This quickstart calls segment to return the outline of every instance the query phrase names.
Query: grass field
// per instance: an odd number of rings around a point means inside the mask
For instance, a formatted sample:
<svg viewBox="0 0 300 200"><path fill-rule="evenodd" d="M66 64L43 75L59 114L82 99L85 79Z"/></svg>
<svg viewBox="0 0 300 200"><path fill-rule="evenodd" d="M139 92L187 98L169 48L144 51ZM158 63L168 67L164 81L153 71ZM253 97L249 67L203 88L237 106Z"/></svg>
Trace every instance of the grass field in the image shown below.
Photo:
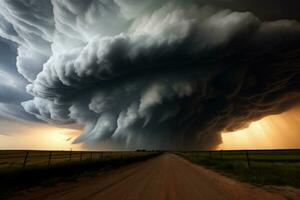
<svg viewBox="0 0 300 200"><path fill-rule="evenodd" d="M288 185L300 188L300 150L252 150L250 151L242 150L240 151L211 151L189 152L180 152L178 154L195 163L210 167L224 174L237 179L259 185Z"/></svg>
<svg viewBox="0 0 300 200"><path fill-rule="evenodd" d="M79 176L86 175L93 175L102 170L108 170L119 166L138 161L147 159L160 154L162 152L96 152L64 151L0 151L0 199L17 191L34 186L49 186L61 181L75 181ZM243 181L261 185L288 185L300 188L300 150L259 150L245 151L240 151L208 151L180 152L176 153L191 161L214 169L226 175Z"/></svg>
<svg viewBox="0 0 300 200"><path fill-rule="evenodd" d="M144 155L146 152L108 152L86 151L35 151L13 150L4 150L0 152L0 171L4 169L5 171L9 170L13 170L17 168L25 168L35 166L49 166L68 161L83 161L88 159L91 160L99 160L99 159L103 160L116 158L136 156Z"/></svg>
<svg viewBox="0 0 300 200"><path fill-rule="evenodd" d="M16 191L35 186L47 186L56 184L57 182L66 181L74 181L79 177L85 175L93 175L101 170L107 170L131 163L151 158L161 153L158 152L82 152L52 151L0 151L0 199L5 198Z"/></svg>

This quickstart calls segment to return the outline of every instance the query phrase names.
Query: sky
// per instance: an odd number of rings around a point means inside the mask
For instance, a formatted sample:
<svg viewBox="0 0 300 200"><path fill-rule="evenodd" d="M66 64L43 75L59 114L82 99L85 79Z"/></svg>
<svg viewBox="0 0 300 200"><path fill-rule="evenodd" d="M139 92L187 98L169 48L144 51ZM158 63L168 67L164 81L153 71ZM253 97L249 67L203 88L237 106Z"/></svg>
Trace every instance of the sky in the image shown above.
<svg viewBox="0 0 300 200"><path fill-rule="evenodd" d="M298 0L184 0L145 0L141 1L127 0L1 0L0 8L0 149L127 149L131 150L140 148L157 149L207 149L300 148L297 131L300 127L299 115L300 77L300 4Z"/></svg>
<svg viewBox="0 0 300 200"><path fill-rule="evenodd" d="M272 115L263 118L257 121L252 122L249 127L235 131L231 132L222 132L222 144L219 145L217 149L229 150L233 149L237 150L246 149L295 149L300 147L299 133L300 113L300 107L298 106L294 108L280 114Z"/></svg>

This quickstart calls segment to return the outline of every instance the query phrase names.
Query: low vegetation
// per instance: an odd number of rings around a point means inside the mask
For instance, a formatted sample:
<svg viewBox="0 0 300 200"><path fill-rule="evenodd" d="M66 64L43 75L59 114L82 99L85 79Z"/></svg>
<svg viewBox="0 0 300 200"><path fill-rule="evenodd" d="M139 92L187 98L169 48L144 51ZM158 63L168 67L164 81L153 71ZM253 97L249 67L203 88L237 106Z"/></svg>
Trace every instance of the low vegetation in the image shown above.
<svg viewBox="0 0 300 200"><path fill-rule="evenodd" d="M131 163L148 159L159 154L159 152L122 152L124 153L116 152L104 152L108 154L104 157L89 157L82 159L65 160L58 162L54 162L50 165L48 165L48 159L41 157L42 162L32 162L24 167L23 164L15 164L20 163L16 158L13 165L8 160L0 162L0 199L2 199L17 191L35 186L50 186L62 181L76 181L77 178L81 176L92 176L96 174L100 171L108 170ZM21 152L14 152L17 154Z"/></svg>
<svg viewBox="0 0 300 200"><path fill-rule="evenodd" d="M228 151L184 152L178 153L183 157L195 163L212 168L228 176L250 183L260 185L287 185L300 188L300 150L260 150L255 151Z"/></svg>

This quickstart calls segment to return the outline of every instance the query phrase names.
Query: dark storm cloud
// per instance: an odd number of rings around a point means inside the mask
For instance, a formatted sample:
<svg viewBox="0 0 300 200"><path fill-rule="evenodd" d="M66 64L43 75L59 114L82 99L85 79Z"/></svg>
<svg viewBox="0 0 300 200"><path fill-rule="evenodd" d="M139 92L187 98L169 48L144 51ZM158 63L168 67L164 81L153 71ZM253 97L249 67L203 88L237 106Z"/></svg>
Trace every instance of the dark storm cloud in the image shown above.
<svg viewBox="0 0 300 200"><path fill-rule="evenodd" d="M289 19L300 20L299 10L300 8L300 1L296 0L262 0L264 1L258 0L230 0L226 1L218 0L208 0L208 4L210 2L218 6L223 7L224 7L238 11L249 11L253 13L258 17L263 20L268 21L272 20Z"/></svg>
<svg viewBox="0 0 300 200"><path fill-rule="evenodd" d="M85 129L75 142L101 142L128 148L211 148L220 143L220 132L245 127L250 122L267 115L281 112L298 102L299 94L300 46L300 23L292 20L284 20L265 22L250 12L238 12L227 9L225 5L233 6L232 1L212 1L208 6L205 1L191 2L173 1L141 1L137 3L129 0L103 1L58 1L53 0L47 8L34 1L7 1L1 6L10 15L4 17L7 23L5 30L12 26L16 33L10 38L3 34L20 45L18 57L19 63L18 70L33 83L27 85L27 91L35 98L22 103L25 110L40 119L52 123L64 124L76 122L85 125ZM29 76L31 69L27 62L28 58L33 64L33 76ZM25 12L24 7L30 8L30 13ZM44 13L43 9L54 11ZM24 14L26 19L19 21ZM46 47L45 53L39 51ZM21 54L25 49L28 54ZM41 19L40 25L36 19ZM42 61L43 67L39 66Z"/></svg>
<svg viewBox="0 0 300 200"><path fill-rule="evenodd" d="M3 115L12 116L22 119L33 121L37 121L35 117L26 112L22 106L20 105L22 101L28 100L32 98L25 90L27 82L22 75L19 74L15 66L17 53L16 44L12 43L7 40L0 38L0 81L0 110Z"/></svg>

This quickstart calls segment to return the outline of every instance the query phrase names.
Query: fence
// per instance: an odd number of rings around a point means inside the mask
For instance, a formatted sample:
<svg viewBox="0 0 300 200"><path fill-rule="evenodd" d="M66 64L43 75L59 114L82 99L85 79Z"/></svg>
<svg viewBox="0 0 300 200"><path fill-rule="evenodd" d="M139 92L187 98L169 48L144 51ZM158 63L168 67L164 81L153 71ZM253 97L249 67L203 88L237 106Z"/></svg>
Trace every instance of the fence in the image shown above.
<svg viewBox="0 0 300 200"><path fill-rule="evenodd" d="M281 150L231 150L209 151L186 151L180 152L188 156L195 156L201 159L208 159L227 162L232 162L241 161L246 163L249 168L254 164L266 162L269 163L300 163L300 149L285 149Z"/></svg>
<svg viewBox="0 0 300 200"><path fill-rule="evenodd" d="M112 151L114 152L100 151L27 151L11 150L7 151L5 150L0 152L0 170L6 168L4 169L25 168L31 166L47 166L49 167L54 164L73 161L96 160L101 160L121 158L130 157L142 156L150 152L129 152L131 151L120 152Z"/></svg>

